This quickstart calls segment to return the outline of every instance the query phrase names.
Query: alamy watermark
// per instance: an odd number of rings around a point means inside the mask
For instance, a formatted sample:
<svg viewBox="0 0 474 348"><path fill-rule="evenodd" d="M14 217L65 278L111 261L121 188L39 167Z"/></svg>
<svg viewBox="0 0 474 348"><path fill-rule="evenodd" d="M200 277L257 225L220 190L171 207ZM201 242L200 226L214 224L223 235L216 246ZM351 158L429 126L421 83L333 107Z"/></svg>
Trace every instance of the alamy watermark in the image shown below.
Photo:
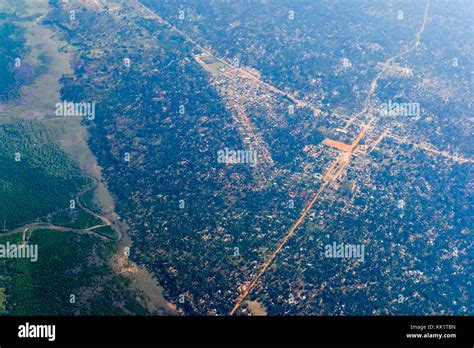
<svg viewBox="0 0 474 348"><path fill-rule="evenodd" d="M227 164L248 164L252 167L255 167L257 164L257 150L234 150L227 148L223 148L225 149L217 151L217 162Z"/></svg>
<svg viewBox="0 0 474 348"><path fill-rule="evenodd" d="M361 244L350 244L338 243L334 242L325 246L325 251L324 255L328 258L357 258L360 262L364 262L365 258L365 245Z"/></svg>
<svg viewBox="0 0 474 348"><path fill-rule="evenodd" d="M64 101L55 105L55 110L56 108L55 114L56 116L71 117L85 117L89 120L95 120L95 102L81 102L79 103Z"/></svg>
<svg viewBox="0 0 474 348"><path fill-rule="evenodd" d="M22 244L10 244L10 241L5 244L0 244L0 259L4 258L13 259L30 259L31 262L36 262L38 259L38 245Z"/></svg>
<svg viewBox="0 0 474 348"><path fill-rule="evenodd" d="M407 116L420 117L420 104L412 102L404 103L392 102L392 100L389 100L388 103L382 103L380 106L380 111L382 116Z"/></svg>
<svg viewBox="0 0 474 348"><path fill-rule="evenodd" d="M49 342L55 341L56 325L43 325L31 324L27 321L25 324L18 327L18 338L47 338Z"/></svg>

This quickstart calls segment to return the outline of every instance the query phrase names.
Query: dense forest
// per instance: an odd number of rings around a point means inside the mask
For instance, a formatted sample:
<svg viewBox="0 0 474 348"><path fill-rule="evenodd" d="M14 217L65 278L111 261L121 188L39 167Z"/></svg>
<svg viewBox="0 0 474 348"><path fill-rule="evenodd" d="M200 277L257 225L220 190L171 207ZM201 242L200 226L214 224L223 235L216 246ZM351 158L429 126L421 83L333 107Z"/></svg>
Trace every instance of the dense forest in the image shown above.
<svg viewBox="0 0 474 348"><path fill-rule="evenodd" d="M91 184L90 180L83 177L78 167L52 140L60 129L50 129L37 122L24 122L22 123L0 125L0 141L2 150L0 154L0 205L0 220L2 229L11 229L23 224L39 220L44 221L48 216L61 211L69 211L70 201L75 200L77 195L83 187Z"/></svg>

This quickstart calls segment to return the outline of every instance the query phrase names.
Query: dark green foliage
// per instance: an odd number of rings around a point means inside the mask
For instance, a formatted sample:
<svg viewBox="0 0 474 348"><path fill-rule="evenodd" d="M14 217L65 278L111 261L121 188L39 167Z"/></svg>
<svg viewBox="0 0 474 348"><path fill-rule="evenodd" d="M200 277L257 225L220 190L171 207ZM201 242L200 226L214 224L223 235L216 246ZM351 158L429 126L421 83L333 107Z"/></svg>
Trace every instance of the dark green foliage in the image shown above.
<svg viewBox="0 0 474 348"><path fill-rule="evenodd" d="M10 259L6 261L8 275L10 280L7 284L7 313L11 315L64 315L83 314L88 315L145 314L145 310L136 300L137 294L129 290L130 281L126 278L116 275L107 261L117 246L92 235L76 233L59 232L48 230L35 230L31 236L29 244L38 246L38 262L32 262L26 259ZM76 303L70 303L71 294L75 295Z"/></svg>
<svg viewBox="0 0 474 348"><path fill-rule="evenodd" d="M117 232L110 226L103 226L93 230L94 232L95 233L106 237L110 239L117 239L118 237Z"/></svg>
<svg viewBox="0 0 474 348"><path fill-rule="evenodd" d="M79 207L74 208L76 209L68 209L53 215L51 222L54 225L74 228L79 229L89 228L94 226L103 224L102 220L99 219L85 211Z"/></svg>
<svg viewBox="0 0 474 348"><path fill-rule="evenodd" d="M82 177L77 166L59 147L51 141L52 131L37 123L24 123L22 124L0 125L0 141L1 145L0 160L0 220L2 229L4 222L7 229L11 229L18 226L46 216L57 211L67 209L70 201L79 193L81 187L85 186L88 181Z"/></svg>

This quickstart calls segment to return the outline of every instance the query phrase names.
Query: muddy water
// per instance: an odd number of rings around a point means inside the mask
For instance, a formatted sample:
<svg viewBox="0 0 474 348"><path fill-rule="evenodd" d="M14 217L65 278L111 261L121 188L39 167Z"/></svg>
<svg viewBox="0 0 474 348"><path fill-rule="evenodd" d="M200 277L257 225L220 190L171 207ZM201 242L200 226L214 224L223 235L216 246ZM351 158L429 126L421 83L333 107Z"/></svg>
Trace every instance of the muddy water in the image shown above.
<svg viewBox="0 0 474 348"><path fill-rule="evenodd" d="M156 278L142 266L137 266L138 272L134 274L133 279L135 287L145 293L149 300L148 307L152 312L169 315L181 315L176 306L176 305L166 300L163 293L164 289L160 286ZM132 243L128 235L124 232L121 242L120 251L123 251L125 247L131 247Z"/></svg>
<svg viewBox="0 0 474 348"><path fill-rule="evenodd" d="M23 6L22 2L0 0L1 8L13 9L19 18L16 24L25 30L26 45L30 51L26 57L19 57L23 65L32 67L36 70L41 69L42 73L30 84L22 86L20 98L9 103L0 104L0 113L14 120L20 119L40 119L54 115L55 105L60 100L60 84L59 80L63 74L69 74L73 72L70 65L68 56L60 52L65 42L60 42L50 29L41 25L40 20L48 11L48 2L44 0L27 0Z"/></svg>

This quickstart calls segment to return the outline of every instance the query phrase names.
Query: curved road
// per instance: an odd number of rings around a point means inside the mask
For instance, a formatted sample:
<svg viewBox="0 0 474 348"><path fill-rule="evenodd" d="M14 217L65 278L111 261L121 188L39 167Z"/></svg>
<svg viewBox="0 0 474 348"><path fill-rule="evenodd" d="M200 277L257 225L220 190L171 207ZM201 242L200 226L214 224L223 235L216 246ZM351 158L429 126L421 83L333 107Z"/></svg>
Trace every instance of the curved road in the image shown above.
<svg viewBox="0 0 474 348"><path fill-rule="evenodd" d="M122 231L118 225L105 216L97 213L85 206L81 201L81 197L86 193L97 188L98 184L98 179L94 177L90 176L88 177L94 180L94 185L90 187L87 187L80 191L76 196L76 201L79 207L91 215L101 220L103 224L93 226L81 229L55 225L50 223L42 222L38 222L28 223L8 231L0 233L0 236L4 236L13 235L19 233L23 233L27 230L32 229L49 229L57 231L70 232L80 232L94 235L100 238L110 240L121 240L123 235ZM96 229L109 226L117 233L117 238L108 237L95 232Z"/></svg>

